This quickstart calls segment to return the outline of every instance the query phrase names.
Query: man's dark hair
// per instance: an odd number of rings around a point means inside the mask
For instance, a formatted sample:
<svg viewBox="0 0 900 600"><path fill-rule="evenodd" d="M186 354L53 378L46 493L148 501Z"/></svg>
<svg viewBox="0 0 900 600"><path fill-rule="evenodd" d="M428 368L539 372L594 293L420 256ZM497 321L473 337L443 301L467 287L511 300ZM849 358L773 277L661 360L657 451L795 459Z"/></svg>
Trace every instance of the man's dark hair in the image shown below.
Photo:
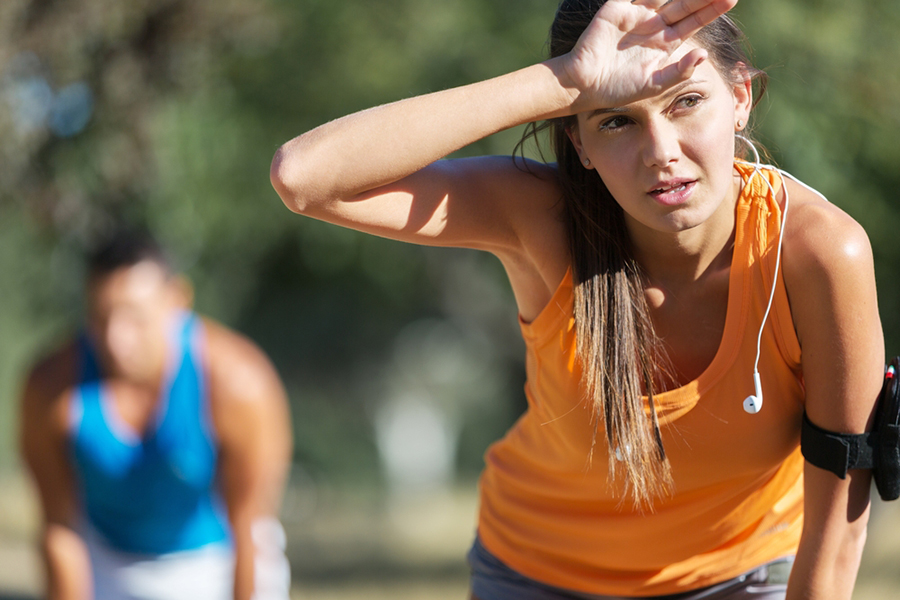
<svg viewBox="0 0 900 600"><path fill-rule="evenodd" d="M108 275L118 269L130 267L145 261L151 261L159 265L169 274L173 273L171 262L162 247L152 235L145 229L130 228L118 230L103 239L87 256L87 270L90 278Z"/></svg>

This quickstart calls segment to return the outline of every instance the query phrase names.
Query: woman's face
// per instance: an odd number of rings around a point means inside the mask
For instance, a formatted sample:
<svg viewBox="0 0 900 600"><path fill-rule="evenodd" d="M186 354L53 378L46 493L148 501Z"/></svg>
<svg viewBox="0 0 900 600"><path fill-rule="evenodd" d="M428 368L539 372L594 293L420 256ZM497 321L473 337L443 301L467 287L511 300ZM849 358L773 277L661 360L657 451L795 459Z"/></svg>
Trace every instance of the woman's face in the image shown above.
<svg viewBox="0 0 900 600"><path fill-rule="evenodd" d="M577 127L570 129L570 136L582 160L590 158L590 168L595 169L625 213L630 231L643 227L653 231L675 233L691 229L705 222L725 201L734 199L735 189L733 176L734 134L738 120L746 124L751 104L750 80L734 85L725 81L708 58L695 70L691 79L675 86L661 95L620 107L610 107L578 114ZM687 42L676 55L675 60L695 46Z"/></svg>

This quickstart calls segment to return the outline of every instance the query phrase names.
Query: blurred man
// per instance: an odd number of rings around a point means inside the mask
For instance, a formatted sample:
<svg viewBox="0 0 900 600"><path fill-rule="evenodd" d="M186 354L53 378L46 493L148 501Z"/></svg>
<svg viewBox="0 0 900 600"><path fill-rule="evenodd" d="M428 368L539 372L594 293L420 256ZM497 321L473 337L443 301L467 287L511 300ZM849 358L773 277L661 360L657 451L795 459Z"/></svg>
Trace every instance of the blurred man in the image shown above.
<svg viewBox="0 0 900 600"><path fill-rule="evenodd" d="M43 512L41 548L46 565L48 598L115 600L137 598L162 600L253 599L287 599L290 572L283 554L283 531L276 518L292 448L287 401L281 382L267 357L249 339L190 312L193 292L185 279L174 274L160 247L145 234L121 234L89 258L86 331L35 366L26 383L22 411L22 451L37 485Z"/></svg>

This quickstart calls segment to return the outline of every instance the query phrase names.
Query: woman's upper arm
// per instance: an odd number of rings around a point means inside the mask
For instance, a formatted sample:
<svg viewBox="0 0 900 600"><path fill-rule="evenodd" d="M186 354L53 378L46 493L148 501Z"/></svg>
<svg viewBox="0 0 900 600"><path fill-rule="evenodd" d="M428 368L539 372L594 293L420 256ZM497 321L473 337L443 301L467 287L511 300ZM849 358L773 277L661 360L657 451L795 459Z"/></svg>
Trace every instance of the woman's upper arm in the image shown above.
<svg viewBox="0 0 900 600"><path fill-rule="evenodd" d="M837 207L805 191L792 188L792 196L784 245L784 275L795 326L801 346L802 366L806 395L806 410L811 420L821 427L838 432L857 433L865 431L881 386L884 364L883 334L878 310L872 253L868 238L862 227Z"/></svg>
<svg viewBox="0 0 900 600"><path fill-rule="evenodd" d="M523 244L522 239L530 225L544 219L557 203L560 196L553 167L531 162L526 165L522 160L499 156L439 160L395 182L345 198L322 199L305 203L302 190L294 189L273 177L273 184L284 202L293 211L338 225L392 239L426 245L468 247L500 253L516 252Z"/></svg>

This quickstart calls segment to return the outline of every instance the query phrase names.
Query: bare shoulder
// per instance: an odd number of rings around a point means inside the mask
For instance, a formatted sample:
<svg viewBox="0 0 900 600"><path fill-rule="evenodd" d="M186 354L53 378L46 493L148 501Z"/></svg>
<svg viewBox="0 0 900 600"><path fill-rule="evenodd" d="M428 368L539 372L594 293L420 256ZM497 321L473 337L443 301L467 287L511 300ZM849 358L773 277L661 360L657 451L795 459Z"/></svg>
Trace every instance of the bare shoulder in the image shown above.
<svg viewBox="0 0 900 600"><path fill-rule="evenodd" d="M208 373L211 416L225 461L230 465L234 456L242 457L237 463L253 462L249 456L258 456L267 466L261 470L274 470L273 480L279 480L281 471L289 463L292 445L291 423L286 393L274 366L264 352L248 338L210 319L204 319L206 342L206 368Z"/></svg>
<svg viewBox="0 0 900 600"><path fill-rule="evenodd" d="M485 193L510 209L507 213L520 222L525 219L538 223L545 222L548 217L558 217L562 206L561 202L562 194L556 165L543 163L518 157L504 156L492 156L472 159L472 163L467 166L466 161L445 161L452 169L456 165L469 171L463 179L470 185L479 187Z"/></svg>
<svg viewBox="0 0 900 600"><path fill-rule="evenodd" d="M832 284L855 271L857 275L866 274L873 277L873 257L868 237L862 226L840 208L816 193L792 180L786 182L790 198L784 242L784 271L789 287L793 281L795 290L805 284L815 284L818 280L820 285Z"/></svg>
<svg viewBox="0 0 900 600"><path fill-rule="evenodd" d="M878 309L873 256L868 237L862 226L837 206L799 184L789 181L790 205L788 211L783 253L783 272L794 324L802 348L805 364L819 365L819 371L827 371L823 365L834 364L837 354L848 362L850 356L861 356L859 364L880 365L883 358L883 347L879 346L882 336Z"/></svg>
<svg viewBox="0 0 900 600"><path fill-rule="evenodd" d="M280 380L269 358L257 345L244 335L234 331L211 319L204 318L206 366L209 379L210 391L215 403L240 404L257 404L270 402L273 395L278 397L282 393Z"/></svg>
<svg viewBox="0 0 900 600"><path fill-rule="evenodd" d="M37 362L28 375L22 395L19 448L21 455L35 482L45 523L59 523L68 527L74 522L77 509L75 486L70 463L68 459L70 422L69 411L73 389L77 382L77 345L72 341Z"/></svg>
<svg viewBox="0 0 900 600"><path fill-rule="evenodd" d="M265 412L285 403L285 396L280 379L269 357L250 339L211 319L204 318L206 367L214 420L220 425L232 415L236 416L250 412Z"/></svg>
<svg viewBox="0 0 900 600"><path fill-rule="evenodd" d="M22 395L23 413L27 415L35 416L42 415L45 419L66 411L66 404L69 396L69 392L76 382L77 358L76 345L74 341L70 341L49 354L38 360L29 372L26 378Z"/></svg>
<svg viewBox="0 0 900 600"><path fill-rule="evenodd" d="M386 187L416 189L418 194L411 209L403 212L403 228L417 231L417 236L387 235L399 239L439 245L467 247L492 252L503 264L514 292L520 314L528 320L537 315L550 299L569 266L569 247L565 232L563 195L556 165L507 156L481 156L477 157L438 161L401 181ZM382 234L372 228L371 233Z"/></svg>
<svg viewBox="0 0 900 600"><path fill-rule="evenodd" d="M77 380L77 355L75 342L70 342L38 361L28 374L21 396L19 431L19 449L26 464L36 478L45 511L51 506L55 506L66 498L65 489L68 473L63 459L70 428L70 408L72 392Z"/></svg>
<svg viewBox="0 0 900 600"><path fill-rule="evenodd" d="M797 183L787 182L790 198L783 250L784 280L790 303L793 322L802 351L802 366L806 395L805 406L811 420L824 428L836 431L859 432L864 431L882 380L884 355L883 333L879 315L872 251L866 232L855 220L838 207Z"/></svg>
<svg viewBox="0 0 900 600"><path fill-rule="evenodd" d="M504 214L493 221L509 223L512 240L506 244L499 244L482 248L498 255L505 268L517 300L520 314L527 318L533 318L552 296L570 263L569 246L565 230L563 194L556 165L508 157L490 157L481 159L480 171L484 182L474 185L493 198L493 204Z"/></svg>

